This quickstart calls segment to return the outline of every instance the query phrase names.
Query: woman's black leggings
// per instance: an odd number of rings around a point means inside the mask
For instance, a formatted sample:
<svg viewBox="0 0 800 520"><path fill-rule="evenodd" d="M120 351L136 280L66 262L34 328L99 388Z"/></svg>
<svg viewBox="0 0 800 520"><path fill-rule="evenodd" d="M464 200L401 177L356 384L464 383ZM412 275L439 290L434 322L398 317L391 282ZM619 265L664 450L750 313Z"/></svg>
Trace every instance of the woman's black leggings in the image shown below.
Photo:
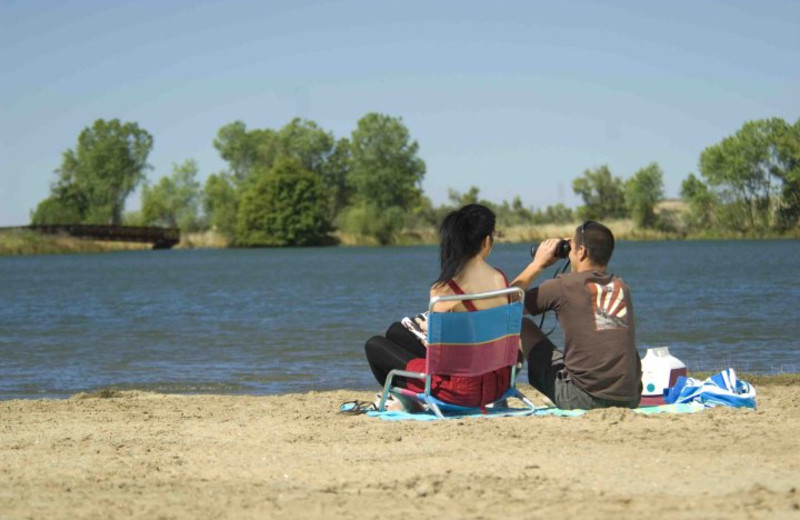
<svg viewBox="0 0 800 520"><path fill-rule="evenodd" d="M380 385L384 385L389 372L394 369L404 370L408 362L414 358L426 358L426 348L418 339L399 322L395 322L388 329L385 336L375 336L366 341L365 348L366 356L370 367L376 379ZM400 379L397 384L403 384L404 379Z"/></svg>

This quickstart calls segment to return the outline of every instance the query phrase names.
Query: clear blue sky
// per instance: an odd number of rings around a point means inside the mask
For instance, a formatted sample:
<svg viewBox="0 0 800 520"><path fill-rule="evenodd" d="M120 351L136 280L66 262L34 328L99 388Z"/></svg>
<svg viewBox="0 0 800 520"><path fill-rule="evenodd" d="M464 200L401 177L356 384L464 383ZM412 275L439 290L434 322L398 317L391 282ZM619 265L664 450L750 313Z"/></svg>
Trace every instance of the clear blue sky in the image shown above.
<svg viewBox="0 0 800 520"><path fill-rule="evenodd" d="M350 1L338 2L268 1L0 1L0 226L28 223L30 211L46 196L64 150L74 147L79 132L98 118L135 121L155 137L148 176L151 181L171 172L171 164L195 157L203 178L226 167L211 144L219 127L238 119L251 128L278 128L297 116L311 119L340 138L349 135L359 118L372 111L403 117L428 166L423 188L436 204L446 201L449 187L463 191L476 184L487 199L498 201L520 195L526 205L578 204L570 183L586 169L608 164L614 173L625 178L654 160L663 167L667 196L677 196L681 180L696 170L699 152L737 130L747 120L777 116L794 122L800 115L800 1L545 2L537 1ZM138 208L138 196L130 197L127 209Z"/></svg>

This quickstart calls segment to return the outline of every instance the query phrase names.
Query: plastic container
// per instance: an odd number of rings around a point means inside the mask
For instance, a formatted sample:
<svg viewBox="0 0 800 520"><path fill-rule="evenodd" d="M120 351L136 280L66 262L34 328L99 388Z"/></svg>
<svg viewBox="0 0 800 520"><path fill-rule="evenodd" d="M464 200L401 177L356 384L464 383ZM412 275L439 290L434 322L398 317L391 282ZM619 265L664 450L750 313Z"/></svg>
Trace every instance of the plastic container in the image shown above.
<svg viewBox="0 0 800 520"><path fill-rule="evenodd" d="M664 397L664 390L674 386L679 376L687 376L687 367L682 361L671 355L668 347L648 348L646 354L642 361L642 379L643 391L640 406L655 406L665 404Z"/></svg>

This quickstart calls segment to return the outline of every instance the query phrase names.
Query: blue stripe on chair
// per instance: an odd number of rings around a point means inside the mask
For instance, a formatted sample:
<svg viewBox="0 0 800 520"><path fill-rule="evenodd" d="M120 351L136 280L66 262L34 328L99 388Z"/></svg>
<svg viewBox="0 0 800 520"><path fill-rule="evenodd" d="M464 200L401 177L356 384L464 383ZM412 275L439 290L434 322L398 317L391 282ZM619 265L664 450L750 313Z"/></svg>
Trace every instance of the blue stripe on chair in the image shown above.
<svg viewBox="0 0 800 520"><path fill-rule="evenodd" d="M447 344L471 344L487 342L512 333L518 333L521 325L522 313L522 302L514 302L507 305L474 312L467 312L431 313L429 320L429 344L442 343L442 336L447 337ZM510 317L506 314L510 309Z"/></svg>

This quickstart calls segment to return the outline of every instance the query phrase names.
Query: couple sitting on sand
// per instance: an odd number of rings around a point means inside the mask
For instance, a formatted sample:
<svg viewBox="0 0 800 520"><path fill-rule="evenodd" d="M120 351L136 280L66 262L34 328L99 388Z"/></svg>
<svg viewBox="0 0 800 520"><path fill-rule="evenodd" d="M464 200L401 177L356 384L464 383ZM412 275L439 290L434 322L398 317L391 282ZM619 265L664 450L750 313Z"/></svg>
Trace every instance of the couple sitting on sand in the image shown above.
<svg viewBox="0 0 800 520"><path fill-rule="evenodd" d="M564 333L564 352L560 351L531 320L523 318L521 337L521 355L528 362L528 381L561 409L616 407L636 408L639 403L641 392L641 363L635 344L635 327L630 291L622 279L606 271L614 246L614 236L607 227L597 222L587 221L577 228L569 240L571 272L546 281L530 290L529 285L547 268L558 260L556 253L562 238L548 239L539 246L532 261L510 284L527 291L524 304L526 313L537 315L549 310L556 311ZM508 287L509 283L503 273L489 264L487 258L492 250L495 228L495 216L491 210L479 204L470 204L447 215L440 228L440 275L431 288L430 297L487 292ZM425 368L426 346L400 323L393 323L384 336L371 337L366 343L365 349L370 368L379 383L383 385L390 371L396 369L420 372ZM434 376L432 394L443 401L462 406L481 406L499 399L509 384L510 370L506 368L477 377ZM468 312L507 304L506 296L491 299L457 302L438 302L434 308L436 312ZM418 324L424 329L427 324L421 319ZM417 383L407 380L409 386Z"/></svg>

